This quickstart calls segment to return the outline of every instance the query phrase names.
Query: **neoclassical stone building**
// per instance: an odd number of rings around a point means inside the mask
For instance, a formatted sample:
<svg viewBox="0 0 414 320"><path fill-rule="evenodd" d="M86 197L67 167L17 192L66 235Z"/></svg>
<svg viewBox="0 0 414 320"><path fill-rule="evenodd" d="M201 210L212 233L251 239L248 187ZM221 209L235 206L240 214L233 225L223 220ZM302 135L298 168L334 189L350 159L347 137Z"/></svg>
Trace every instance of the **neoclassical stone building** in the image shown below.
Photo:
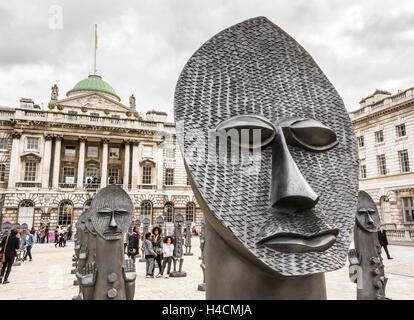
<svg viewBox="0 0 414 320"><path fill-rule="evenodd" d="M135 206L135 218L149 217L153 223L157 216L165 216L166 222L170 224L175 214L180 213L195 223L200 223L202 214L189 184L181 155L176 142L175 125L166 121L167 113L152 110L147 112L145 118L136 111L135 98L132 94L129 100L129 106L124 105L112 87L98 75L92 75L81 81L60 100L57 85L52 86L51 100L44 111L30 99L21 99L19 108L0 108L0 202L3 218L8 218L13 223L24 223L36 227L43 223L49 224L52 230L57 225L65 225L74 224L79 216L99 189L109 184L118 184L128 192Z"/></svg>
<svg viewBox="0 0 414 320"><path fill-rule="evenodd" d="M373 198L379 209L382 221L388 230L389 237L396 241L414 241L414 87L393 95L389 92L377 90L371 95L361 100L359 109L349 114L354 126L359 146L360 168L360 189L368 192Z"/></svg>

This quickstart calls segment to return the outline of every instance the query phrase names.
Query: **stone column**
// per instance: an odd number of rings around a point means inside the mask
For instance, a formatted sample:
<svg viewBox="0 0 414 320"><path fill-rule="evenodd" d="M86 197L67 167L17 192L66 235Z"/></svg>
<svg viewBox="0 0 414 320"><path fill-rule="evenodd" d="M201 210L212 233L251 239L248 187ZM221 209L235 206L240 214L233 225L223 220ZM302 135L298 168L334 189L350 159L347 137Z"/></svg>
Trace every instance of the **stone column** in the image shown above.
<svg viewBox="0 0 414 320"><path fill-rule="evenodd" d="M41 178L42 188L44 189L48 189L49 187L50 169L51 161L51 157L52 145L53 135L51 134L45 134L45 141L43 159L43 163L42 167Z"/></svg>
<svg viewBox="0 0 414 320"><path fill-rule="evenodd" d="M108 165L108 149L109 139L107 138L103 138L102 140L103 148L102 157L101 176L101 188L102 188L106 187L107 183Z"/></svg>
<svg viewBox="0 0 414 320"><path fill-rule="evenodd" d="M52 187L56 190L59 186L59 179L60 167L61 147L61 142L63 138L61 135L56 135L55 138L55 151L54 158Z"/></svg>
<svg viewBox="0 0 414 320"><path fill-rule="evenodd" d="M160 142L157 147L157 161L156 159L157 167L157 191L161 191L163 188L163 181L164 165L163 152L163 148L160 148Z"/></svg>
<svg viewBox="0 0 414 320"><path fill-rule="evenodd" d="M80 145L79 150L78 169L77 174L77 188L82 190L83 186L84 175L85 161L85 146L87 139L87 137L81 136L83 137L79 137L79 141Z"/></svg>
<svg viewBox="0 0 414 320"><path fill-rule="evenodd" d="M16 131L14 132L13 132L11 136L13 140L12 141L12 148L11 152L10 169L8 183L8 188L10 189L15 188L16 184L16 180L19 175L20 162L19 155L19 149L21 133Z"/></svg>
<svg viewBox="0 0 414 320"><path fill-rule="evenodd" d="M124 140L125 145L124 164L123 184L124 188L126 188L127 190L129 183L129 176L130 158L130 142L132 142L128 139Z"/></svg>
<svg viewBox="0 0 414 320"><path fill-rule="evenodd" d="M131 184L131 188L132 190L136 190L139 183L140 184L141 183L139 175L140 171L139 161L138 154L139 141L133 141L132 156L132 167Z"/></svg>

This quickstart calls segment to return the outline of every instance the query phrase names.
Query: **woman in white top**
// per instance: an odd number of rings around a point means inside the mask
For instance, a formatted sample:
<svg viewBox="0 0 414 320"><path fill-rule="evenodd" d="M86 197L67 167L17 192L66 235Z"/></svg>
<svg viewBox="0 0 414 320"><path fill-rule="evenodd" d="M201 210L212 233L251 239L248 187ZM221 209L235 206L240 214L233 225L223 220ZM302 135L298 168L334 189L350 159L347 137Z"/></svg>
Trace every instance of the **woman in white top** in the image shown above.
<svg viewBox="0 0 414 320"><path fill-rule="evenodd" d="M162 266L161 275L163 275L163 273L168 262L168 266L167 273L165 277L165 278L169 278L169 276L171 268L171 263L172 261L174 248L173 239L171 236L168 236L164 238L163 249L163 262Z"/></svg>

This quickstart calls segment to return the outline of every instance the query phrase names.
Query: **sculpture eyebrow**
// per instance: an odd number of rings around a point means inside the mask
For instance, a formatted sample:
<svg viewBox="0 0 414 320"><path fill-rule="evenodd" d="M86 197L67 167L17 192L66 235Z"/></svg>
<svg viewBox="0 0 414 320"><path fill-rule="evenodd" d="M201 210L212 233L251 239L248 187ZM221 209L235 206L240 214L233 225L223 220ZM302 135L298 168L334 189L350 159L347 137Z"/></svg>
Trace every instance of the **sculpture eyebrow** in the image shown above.
<svg viewBox="0 0 414 320"><path fill-rule="evenodd" d="M124 214L129 212L125 209L121 209L123 208L119 209L116 209L113 211L118 212Z"/></svg>
<svg viewBox="0 0 414 320"><path fill-rule="evenodd" d="M100 213L112 213L112 209L108 208L103 208L97 211Z"/></svg>

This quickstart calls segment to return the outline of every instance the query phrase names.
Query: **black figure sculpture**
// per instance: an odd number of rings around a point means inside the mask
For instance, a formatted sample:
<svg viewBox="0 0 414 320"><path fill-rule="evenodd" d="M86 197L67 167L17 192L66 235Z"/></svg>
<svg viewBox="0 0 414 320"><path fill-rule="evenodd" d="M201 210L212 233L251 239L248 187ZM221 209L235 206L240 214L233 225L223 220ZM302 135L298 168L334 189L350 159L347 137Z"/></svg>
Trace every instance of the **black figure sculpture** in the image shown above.
<svg viewBox="0 0 414 320"><path fill-rule="evenodd" d="M345 265L357 205L358 183L358 155L356 139L350 118L338 93L306 50L284 31L264 17L257 17L228 28L212 38L194 53L182 71L176 87L174 108L178 140L192 188L206 217L206 240L205 251L207 299L326 299L325 272L336 270Z"/></svg>
<svg viewBox="0 0 414 320"><path fill-rule="evenodd" d="M142 254L140 260L139 258L139 262L146 262L144 251L145 251L144 248L145 234L148 233L150 224L150 219L148 218L144 218L142 222L143 224L143 232L141 235L141 250Z"/></svg>
<svg viewBox="0 0 414 320"><path fill-rule="evenodd" d="M355 249L349 250L349 260L350 264L349 268L351 281L357 284L357 300L386 300L385 293L385 288L388 280L385 276L384 271L384 267L381 255L381 247L378 240L378 233L381 223L377 208L373 200L367 192L363 191L359 191L358 198L358 207L356 217L356 221L354 229L354 239Z"/></svg>
<svg viewBox="0 0 414 320"><path fill-rule="evenodd" d="M132 300L135 292L135 280L136 276L134 263L131 259L124 260L123 239L123 235L131 224L133 216L133 204L127 193L121 187L114 185L109 185L98 192L92 201L91 205L87 212L88 219L86 226L89 232L88 238L87 259L84 267L76 273L82 288L83 300ZM89 247L91 242L92 248Z"/></svg>
<svg viewBox="0 0 414 320"><path fill-rule="evenodd" d="M198 290L200 291L204 291L206 290L205 273L205 261L204 257L205 237L205 219L203 216L203 219L201 223L200 238L200 242L201 256L199 257L202 260L200 266L202 268L203 276L203 283L199 284L198 286Z"/></svg>
<svg viewBox="0 0 414 320"><path fill-rule="evenodd" d="M183 239L182 228L184 224L184 217L180 214L176 214L173 221L174 223L174 229L173 233L174 243L173 258L173 262L174 270L170 273L170 277L184 277L187 275L185 271L182 271L183 261L184 263L183 252ZM178 271L177 268L177 262L178 264Z"/></svg>
<svg viewBox="0 0 414 320"><path fill-rule="evenodd" d="M185 251L184 255L187 256L192 256L193 254L191 251L191 221L187 221L186 224L185 244Z"/></svg>

